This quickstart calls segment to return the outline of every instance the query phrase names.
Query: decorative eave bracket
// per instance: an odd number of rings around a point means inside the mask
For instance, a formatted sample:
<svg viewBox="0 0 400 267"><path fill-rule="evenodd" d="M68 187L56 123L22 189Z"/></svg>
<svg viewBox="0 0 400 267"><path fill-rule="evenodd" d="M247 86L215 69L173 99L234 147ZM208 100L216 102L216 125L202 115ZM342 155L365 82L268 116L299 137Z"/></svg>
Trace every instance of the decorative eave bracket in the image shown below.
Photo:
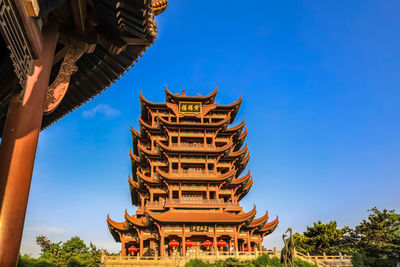
<svg viewBox="0 0 400 267"><path fill-rule="evenodd" d="M45 103L44 112L45 115L52 113L59 105L66 94L69 86L72 74L76 72L78 68L76 64L77 60L85 53L92 53L95 48L95 44L89 44L81 42L72 42L69 46L65 56L61 64L60 69L55 79L48 89Z"/></svg>

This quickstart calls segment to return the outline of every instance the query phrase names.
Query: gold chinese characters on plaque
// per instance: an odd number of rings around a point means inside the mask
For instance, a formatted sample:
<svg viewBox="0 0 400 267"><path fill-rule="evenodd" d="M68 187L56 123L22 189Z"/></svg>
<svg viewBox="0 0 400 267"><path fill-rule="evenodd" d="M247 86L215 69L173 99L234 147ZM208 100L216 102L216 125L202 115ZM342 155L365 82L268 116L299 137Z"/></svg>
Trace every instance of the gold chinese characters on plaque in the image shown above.
<svg viewBox="0 0 400 267"><path fill-rule="evenodd" d="M179 113L184 114L201 114L202 104L201 102L179 102Z"/></svg>
<svg viewBox="0 0 400 267"><path fill-rule="evenodd" d="M209 229L208 225L191 225L190 227L190 231L193 232L208 232L209 230Z"/></svg>

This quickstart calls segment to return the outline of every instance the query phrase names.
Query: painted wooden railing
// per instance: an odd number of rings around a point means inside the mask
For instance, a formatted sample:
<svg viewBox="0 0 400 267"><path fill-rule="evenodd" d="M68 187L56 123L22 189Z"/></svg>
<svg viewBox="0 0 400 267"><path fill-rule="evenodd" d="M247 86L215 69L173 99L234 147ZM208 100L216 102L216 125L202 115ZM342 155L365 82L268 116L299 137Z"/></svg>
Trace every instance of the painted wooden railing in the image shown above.
<svg viewBox="0 0 400 267"><path fill-rule="evenodd" d="M245 252L227 252L223 251L211 252L196 251L195 253L191 253L184 257L177 254L170 256L161 257L157 255L151 257L139 256L110 256L102 255L101 262L101 266L113 267L116 266L183 266L192 259L197 258L213 263L218 260L225 260L229 258L236 258L241 261L250 260L254 260L259 256L265 254L269 255L271 257L280 257L280 251L277 251L275 247L274 250ZM295 257L307 262L314 264L321 267L348 267L352 266L350 256L341 255L335 256L311 256L297 252Z"/></svg>

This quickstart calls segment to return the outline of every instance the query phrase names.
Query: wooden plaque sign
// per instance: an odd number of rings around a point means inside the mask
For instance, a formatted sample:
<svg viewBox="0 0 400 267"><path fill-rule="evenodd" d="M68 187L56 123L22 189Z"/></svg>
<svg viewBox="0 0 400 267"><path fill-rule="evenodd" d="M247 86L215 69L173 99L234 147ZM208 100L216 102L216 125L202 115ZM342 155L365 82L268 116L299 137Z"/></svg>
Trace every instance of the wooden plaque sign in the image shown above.
<svg viewBox="0 0 400 267"><path fill-rule="evenodd" d="M202 105L201 102L179 102L179 113L184 114L201 114Z"/></svg>
<svg viewBox="0 0 400 267"><path fill-rule="evenodd" d="M208 225L191 225L190 227L190 231L193 232L208 232L209 230L209 229Z"/></svg>

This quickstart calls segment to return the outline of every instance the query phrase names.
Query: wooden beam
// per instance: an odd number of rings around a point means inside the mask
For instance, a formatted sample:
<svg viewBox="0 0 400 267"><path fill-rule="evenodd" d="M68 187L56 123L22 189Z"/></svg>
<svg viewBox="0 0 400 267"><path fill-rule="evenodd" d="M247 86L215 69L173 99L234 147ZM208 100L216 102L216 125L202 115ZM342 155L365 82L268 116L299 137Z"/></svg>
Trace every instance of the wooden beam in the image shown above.
<svg viewBox="0 0 400 267"><path fill-rule="evenodd" d="M78 31L83 32L85 32L86 26L87 9L87 5L86 0L70 0L70 4L73 20L74 25Z"/></svg>
<svg viewBox="0 0 400 267"><path fill-rule="evenodd" d="M28 12L27 12L24 0L14 0L15 5L20 16L21 21L24 27L25 32L29 40L29 42L33 51L35 58L38 58L42 49L43 45L43 36L40 30L37 20L29 16Z"/></svg>
<svg viewBox="0 0 400 267"><path fill-rule="evenodd" d="M150 44L150 42L146 40L144 40L140 38L124 37L122 37L128 45L146 45Z"/></svg>

